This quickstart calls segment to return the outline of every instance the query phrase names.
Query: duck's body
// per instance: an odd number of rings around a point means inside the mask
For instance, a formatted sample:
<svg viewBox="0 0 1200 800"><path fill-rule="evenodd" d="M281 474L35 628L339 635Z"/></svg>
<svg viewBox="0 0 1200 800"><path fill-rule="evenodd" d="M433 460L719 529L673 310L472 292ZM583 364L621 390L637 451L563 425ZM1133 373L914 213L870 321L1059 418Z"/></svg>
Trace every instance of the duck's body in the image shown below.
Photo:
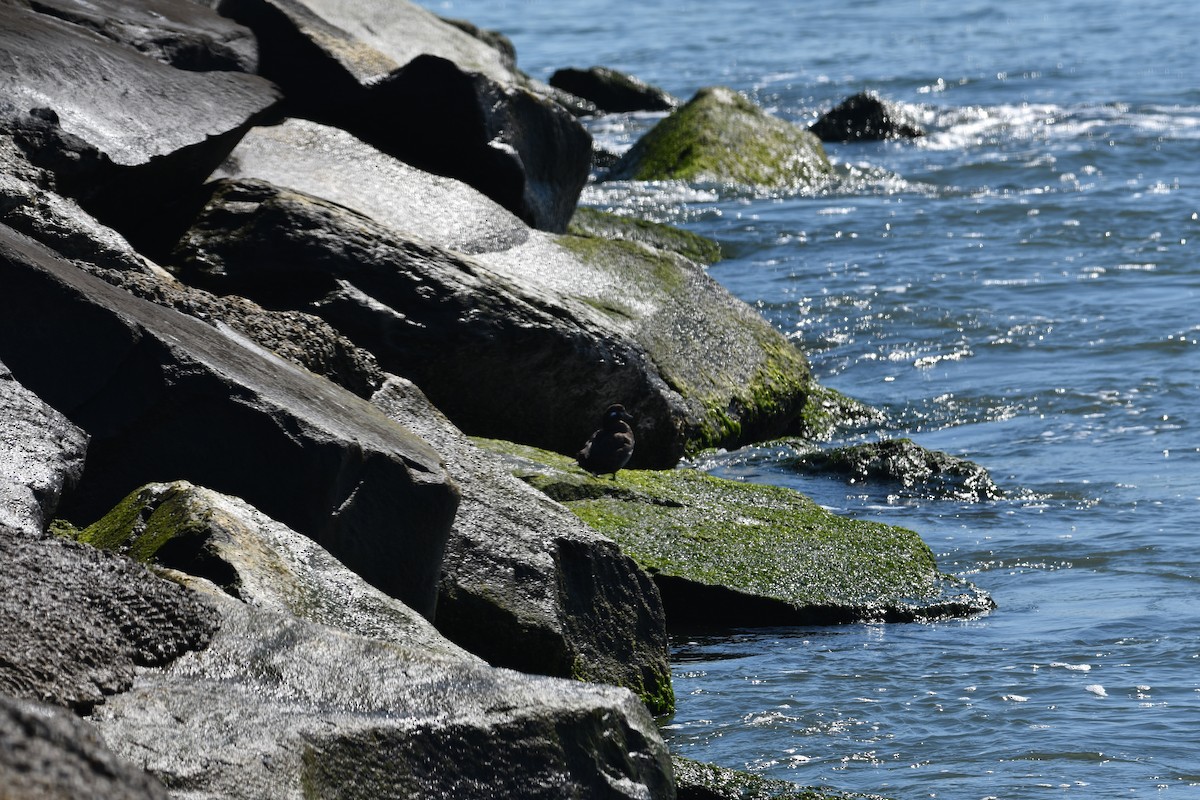
<svg viewBox="0 0 1200 800"><path fill-rule="evenodd" d="M619 403L608 407L602 418L601 428L594 432L583 447L576 455L576 460L582 468L594 474L614 474L626 465L630 459L634 448L634 437L632 429L629 424L633 419Z"/></svg>

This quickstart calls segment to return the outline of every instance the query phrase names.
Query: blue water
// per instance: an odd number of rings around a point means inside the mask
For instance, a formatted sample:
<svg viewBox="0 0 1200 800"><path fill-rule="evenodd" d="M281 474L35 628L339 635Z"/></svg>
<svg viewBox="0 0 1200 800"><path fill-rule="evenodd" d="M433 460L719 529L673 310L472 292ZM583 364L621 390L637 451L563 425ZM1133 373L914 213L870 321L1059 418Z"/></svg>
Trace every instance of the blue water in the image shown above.
<svg viewBox="0 0 1200 800"><path fill-rule="evenodd" d="M544 79L557 67L603 64L632 72L685 98L704 85L731 85L782 117L806 124L848 95L868 87L911 107L931 132L921 141L827 147L841 175L831 186L799 195L746 196L709 186L623 184L588 188L584 202L679 224L720 240L728 257L710 273L806 349L822 382L887 411L885 432L978 461L1011 493L1004 501L968 504L788 473L769 452L730 453L702 465L723 475L793 486L842 513L904 525L922 533L945 570L968 578L992 593L1000 608L983 618L934 624L736 631L727 636L675 641L676 715L663 723L670 746L687 756L807 784L907 798L1200 797L1200 408L1200 120L1200 4L1192 2L919 2L915 0L662 2L658 0L448 0L427 6L510 34L525 70ZM597 139L624 148L656 118L635 115L589 122Z"/></svg>

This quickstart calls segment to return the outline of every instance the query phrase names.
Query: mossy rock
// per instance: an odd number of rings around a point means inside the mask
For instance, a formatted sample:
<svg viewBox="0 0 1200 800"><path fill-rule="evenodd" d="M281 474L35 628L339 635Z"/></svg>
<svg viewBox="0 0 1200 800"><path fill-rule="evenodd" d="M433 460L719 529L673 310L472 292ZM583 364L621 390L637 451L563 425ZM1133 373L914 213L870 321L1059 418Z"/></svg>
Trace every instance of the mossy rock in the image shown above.
<svg viewBox="0 0 1200 800"><path fill-rule="evenodd" d="M609 172L607 179L648 181L669 180L731 184L763 190L804 188L813 185L833 171L820 140L807 130L772 116L733 90L722 87L710 87L699 91L689 102L661 121L641 138Z"/></svg>
<svg viewBox="0 0 1200 800"><path fill-rule="evenodd" d="M1004 493L993 481L986 469L974 462L941 452L928 450L906 438L901 438L807 453L791 461L792 468L806 472L837 475L854 484L896 486L905 493L936 499L954 499L972 502L981 502L1003 498Z"/></svg>
<svg viewBox="0 0 1200 800"><path fill-rule="evenodd" d="M673 755L672 760L678 800L886 800L880 796L855 793L843 793L822 788L802 787L787 781L768 778L742 771L699 762Z"/></svg>
<svg viewBox="0 0 1200 800"><path fill-rule="evenodd" d="M657 249L676 253L701 264L714 264L722 258L721 249L717 242L692 232L672 226L643 219L626 217L587 207L578 207L568 227L568 233L575 236L638 242Z"/></svg>
<svg viewBox="0 0 1200 800"><path fill-rule="evenodd" d="M669 627L828 624L862 621L907 621L973 615L995 607L987 593L966 582L939 572L932 552L916 533L908 529L834 515L803 495L787 488L726 480L689 469L658 471L623 470L612 478L595 478L563 456L517 445L481 439L480 445L504 454L516 475L565 505L596 530L614 539L626 553L654 576L661 592Z"/></svg>

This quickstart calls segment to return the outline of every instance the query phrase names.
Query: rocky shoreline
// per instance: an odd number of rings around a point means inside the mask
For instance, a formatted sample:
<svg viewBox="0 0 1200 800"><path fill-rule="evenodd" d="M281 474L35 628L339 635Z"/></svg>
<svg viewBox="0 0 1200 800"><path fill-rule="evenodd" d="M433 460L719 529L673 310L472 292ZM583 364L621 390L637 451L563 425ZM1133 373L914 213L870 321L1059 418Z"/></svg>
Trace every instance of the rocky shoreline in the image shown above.
<svg viewBox="0 0 1200 800"><path fill-rule="evenodd" d="M5 0L0 14L0 432L0 741L0 780L11 797L672 797L813 796L671 758L654 722L673 708L667 631L683 625L823 624L986 613L987 594L942 574L917 533L833 517L795 492L723 482L677 465L707 448L737 448L786 436L806 447L872 412L814 383L802 352L705 273L720 248L682 231L575 207L593 166L592 140L576 116L646 101L671 114L608 172L613 179L686 179L775 188L822 180L829 167L817 135L772 118L728 89L707 89L687 103L608 70L573 71L547 87L519 72L507 39L403 2L324 0ZM622 402L636 420L637 449L614 479L590 477L569 460L609 402ZM906 446L849 460L865 475L885 464L926 478L958 466ZM883 136L888 113L870 98L860 130Z"/></svg>

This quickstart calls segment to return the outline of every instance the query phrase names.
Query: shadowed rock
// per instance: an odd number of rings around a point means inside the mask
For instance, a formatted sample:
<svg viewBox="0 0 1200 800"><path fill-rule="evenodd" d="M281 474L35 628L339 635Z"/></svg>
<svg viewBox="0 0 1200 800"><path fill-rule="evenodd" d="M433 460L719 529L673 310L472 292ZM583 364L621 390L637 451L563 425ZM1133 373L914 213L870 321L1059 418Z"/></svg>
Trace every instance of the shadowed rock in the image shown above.
<svg viewBox="0 0 1200 800"><path fill-rule="evenodd" d="M807 130L772 116L733 90L722 87L701 89L694 97L643 135L610 171L605 179L646 181L669 180L731 184L756 190L793 189L814 185L832 172L832 168L819 140Z"/></svg>
<svg viewBox="0 0 1200 800"><path fill-rule="evenodd" d="M609 540L596 534L566 509L512 476L496 456L477 448L410 383L393 377L371 402L437 448L464 495L446 548L436 624L446 636L496 665L530 672L620 685L636 692L654 713L668 713L673 707L664 613L653 581Z"/></svg>
<svg viewBox="0 0 1200 800"><path fill-rule="evenodd" d="M811 132L825 142L846 142L880 140L903 138L917 138L925 135L925 131L910 113L897 104L886 101L874 92L862 92L845 100L826 113L809 128Z"/></svg>
<svg viewBox="0 0 1200 800"><path fill-rule="evenodd" d="M113 699L92 716L102 736L118 754L158 776L176 792L191 798L251 797L266 800L300 797L443 798L674 798L669 757L651 718L637 698L626 690L530 676L471 663L428 660L419 650L353 636L275 612L244 605L214 589L210 599L224 618L209 648L164 670L146 674L134 690Z"/></svg>
<svg viewBox="0 0 1200 800"><path fill-rule="evenodd" d="M216 614L181 587L156 576L129 559L55 537L33 540L0 526L0 564L4 565L4 588L0 598L0 693L86 711L113 694L130 689L138 667L158 666L169 662L186 651L206 645L217 624Z"/></svg>
<svg viewBox="0 0 1200 800"><path fill-rule="evenodd" d="M283 86L294 114L346 129L382 150L426 171L457 178L475 187L534 227L555 231L564 230L589 172L591 137L565 108L521 86L522 79L511 71L497 49L406 0L286 0L223 0L219 10L257 31L261 44L261 73Z"/></svg>
<svg viewBox="0 0 1200 800"><path fill-rule="evenodd" d="M186 196L222 161L245 130L266 116L279 97L277 90L261 77L231 72L192 72L174 69L71 24L14 4L0 5L0 53L9 66L0 72L0 139L8 138L21 148L29 162L52 173L59 192L78 199L84 207L140 245L153 249L183 228L178 215L190 213Z"/></svg>
<svg viewBox="0 0 1200 800"><path fill-rule="evenodd" d="M108 800L166 800L168 793L157 780L118 758L103 744L93 725L59 709L0 696L0 782L4 797L14 800L49 800L90 797Z"/></svg>
<svg viewBox="0 0 1200 800"><path fill-rule="evenodd" d="M239 336L134 297L87 274L10 229L0 228L0 346L0 357L22 383L92 436L85 473L63 514L82 523L99 518L133 488L166 476L188 479L246 499L285 524L315 539L373 584L431 617L442 550L459 496L432 450L360 399L253 346Z"/></svg>
<svg viewBox="0 0 1200 800"><path fill-rule="evenodd" d="M250 30L191 0L26 0L34 10L72 23L176 68L196 71L223 70L253 73L257 66L257 44Z"/></svg>
<svg viewBox="0 0 1200 800"><path fill-rule="evenodd" d="M565 91L591 102L601 111L615 113L638 111L670 111L678 105L678 101L664 90L650 85L634 77L606 67L594 66L588 69L566 68L557 70L548 81L551 86Z"/></svg>
<svg viewBox="0 0 1200 800"><path fill-rule="evenodd" d="M85 433L18 383L4 364L0 362L0 524L30 537L42 537L64 491L69 491L78 481L82 473L88 437Z"/></svg>

